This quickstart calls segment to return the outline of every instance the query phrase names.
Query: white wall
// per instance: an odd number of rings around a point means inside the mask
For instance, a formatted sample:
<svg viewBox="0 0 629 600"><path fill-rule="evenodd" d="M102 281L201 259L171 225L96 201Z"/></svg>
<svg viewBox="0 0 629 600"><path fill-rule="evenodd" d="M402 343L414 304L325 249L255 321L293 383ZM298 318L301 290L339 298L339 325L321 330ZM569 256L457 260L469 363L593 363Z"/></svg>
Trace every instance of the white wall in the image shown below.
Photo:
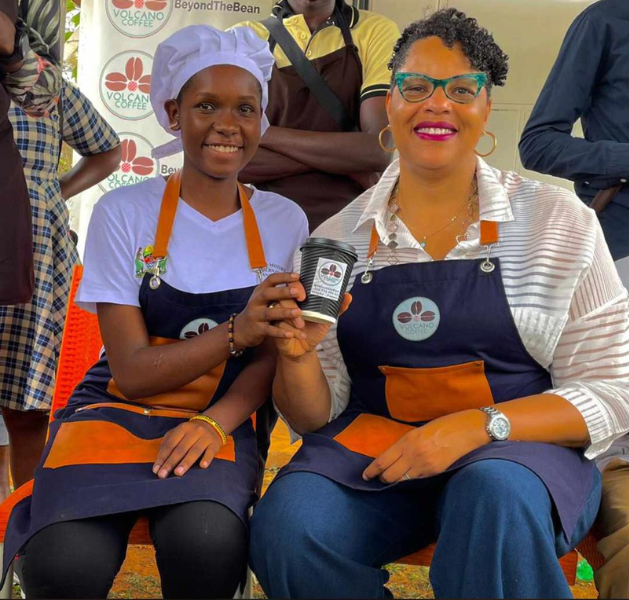
<svg viewBox="0 0 629 600"><path fill-rule="evenodd" d="M571 22L583 9L592 4L592 0L371 0L371 9L396 20L402 30L410 22L421 18L440 8L455 7L474 17L493 34L497 42L510 58L510 70L506 86L502 88L494 88L494 109L487 129L498 137L498 146L495 153L486 160L496 167L507 170L514 170L537 179L552 182L573 190L572 182L525 171L520 162L517 145L529 115L556 57L565 34ZM489 140L483 140L485 145L479 146L481 152L488 151L491 146ZM581 130L578 124L574 133L580 135Z"/></svg>

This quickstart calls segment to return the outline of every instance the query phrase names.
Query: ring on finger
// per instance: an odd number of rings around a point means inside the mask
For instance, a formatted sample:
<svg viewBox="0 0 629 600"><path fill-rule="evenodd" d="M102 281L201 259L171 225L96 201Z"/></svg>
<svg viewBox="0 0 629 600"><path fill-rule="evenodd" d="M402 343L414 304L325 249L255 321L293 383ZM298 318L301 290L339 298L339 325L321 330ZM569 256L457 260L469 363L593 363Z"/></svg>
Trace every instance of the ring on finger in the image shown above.
<svg viewBox="0 0 629 600"><path fill-rule="evenodd" d="M276 302L272 302L268 304L268 309L272 309L276 307L278 303Z"/></svg>
<svg viewBox="0 0 629 600"><path fill-rule="evenodd" d="M403 479L406 481L410 481L412 479L409 475L407 471L403 476Z"/></svg>

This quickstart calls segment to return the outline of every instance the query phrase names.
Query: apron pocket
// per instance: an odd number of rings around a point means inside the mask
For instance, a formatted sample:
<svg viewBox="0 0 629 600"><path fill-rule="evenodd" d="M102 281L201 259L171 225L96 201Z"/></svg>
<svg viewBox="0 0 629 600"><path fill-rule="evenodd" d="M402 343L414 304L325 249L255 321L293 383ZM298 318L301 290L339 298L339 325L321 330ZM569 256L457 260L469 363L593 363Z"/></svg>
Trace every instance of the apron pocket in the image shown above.
<svg viewBox="0 0 629 600"><path fill-rule="evenodd" d="M151 439L139 438L122 426L106 421L81 421L62 423L56 435L43 467L53 469L69 466L103 464L124 464L151 463L155 461L163 438ZM233 437L228 436L228 440L214 458L235 462L235 449Z"/></svg>
<svg viewBox="0 0 629 600"><path fill-rule="evenodd" d="M424 422L449 414L465 410L494 404L493 396L484 371L484 361L478 360L473 362L434 368L414 368L383 366L378 367L386 378L385 391L387 406L392 418L406 422Z"/></svg>
<svg viewBox="0 0 629 600"><path fill-rule="evenodd" d="M364 413L353 420L346 428L336 435L333 439L351 451L373 458L378 456L415 427L393 421L385 417Z"/></svg>

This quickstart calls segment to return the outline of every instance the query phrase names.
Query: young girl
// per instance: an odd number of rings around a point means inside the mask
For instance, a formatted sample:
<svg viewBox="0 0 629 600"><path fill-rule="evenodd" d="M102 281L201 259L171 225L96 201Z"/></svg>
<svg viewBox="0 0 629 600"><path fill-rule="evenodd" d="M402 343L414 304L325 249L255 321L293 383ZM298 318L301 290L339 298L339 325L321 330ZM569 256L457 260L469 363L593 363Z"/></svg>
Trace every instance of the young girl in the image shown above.
<svg viewBox="0 0 629 600"><path fill-rule="evenodd" d="M247 513L255 499L261 466L253 415L269 396L275 361L273 353L260 348L266 337L287 336L270 322L293 317L298 311L271 306L273 302L290 297L292 254L307 235L306 217L296 205L277 195L239 187L237 176L254 154L266 124L264 113L273 59L265 44L246 28L225 33L207 26L191 26L176 33L158 47L154 62L151 98L159 123L178 138L158 151L162 154L184 148L184 168L166 181L160 177L109 193L96 205L87 240L84 277L76 300L81 306L97 310L106 353L89 372L51 428L50 439L35 477L33 493L13 509L6 540L5 557L24 551L23 579L28 597L105 598L125 556L129 533L140 515L147 515L165 598L232 597L245 573L248 536Z"/></svg>

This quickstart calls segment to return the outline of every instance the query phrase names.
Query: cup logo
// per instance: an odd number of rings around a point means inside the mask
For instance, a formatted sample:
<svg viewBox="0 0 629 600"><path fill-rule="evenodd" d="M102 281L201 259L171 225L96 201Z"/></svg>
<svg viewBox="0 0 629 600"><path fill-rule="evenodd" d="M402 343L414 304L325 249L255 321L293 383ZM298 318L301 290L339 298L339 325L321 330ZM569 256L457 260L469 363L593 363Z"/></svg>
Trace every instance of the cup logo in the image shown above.
<svg viewBox="0 0 629 600"><path fill-rule="evenodd" d="M155 176L159 170L159 161L150 157L153 145L145 138L137 134L131 133L120 133L122 155L122 159L118 169L105 180L98 185L105 192L124 186L136 184Z"/></svg>
<svg viewBox="0 0 629 600"><path fill-rule="evenodd" d="M126 36L136 38L143 38L153 35L162 29L170 18L174 5L174 0L106 0L106 11L109 19L114 28Z"/></svg>
<svg viewBox="0 0 629 600"><path fill-rule="evenodd" d="M183 328L180 334L180 339L190 339L202 334L207 331L211 330L218 326L216 322L208 318L200 318L192 321Z"/></svg>
<svg viewBox="0 0 629 600"><path fill-rule="evenodd" d="M309 294L332 300L339 300L343 284L347 265L343 263L324 258L319 258L317 263L316 272L310 293Z"/></svg>
<svg viewBox="0 0 629 600"><path fill-rule="evenodd" d="M153 59L149 54L139 51L131 51L118 54L109 60L102 71L99 85L101 98L105 106L116 116L125 120L139 120L150 116L153 111L150 102L151 74Z"/></svg>
<svg viewBox="0 0 629 600"><path fill-rule="evenodd" d="M394 311L392 320L395 329L400 336L410 341L422 341L428 339L437 331L440 321L440 311L436 304L430 299L423 297L414 297L404 301L398 305Z"/></svg>
<svg viewBox="0 0 629 600"><path fill-rule="evenodd" d="M318 272L318 274L320 281L329 286L334 287L338 286L341 281L342 283L343 269L338 263L330 262L321 267Z"/></svg>

